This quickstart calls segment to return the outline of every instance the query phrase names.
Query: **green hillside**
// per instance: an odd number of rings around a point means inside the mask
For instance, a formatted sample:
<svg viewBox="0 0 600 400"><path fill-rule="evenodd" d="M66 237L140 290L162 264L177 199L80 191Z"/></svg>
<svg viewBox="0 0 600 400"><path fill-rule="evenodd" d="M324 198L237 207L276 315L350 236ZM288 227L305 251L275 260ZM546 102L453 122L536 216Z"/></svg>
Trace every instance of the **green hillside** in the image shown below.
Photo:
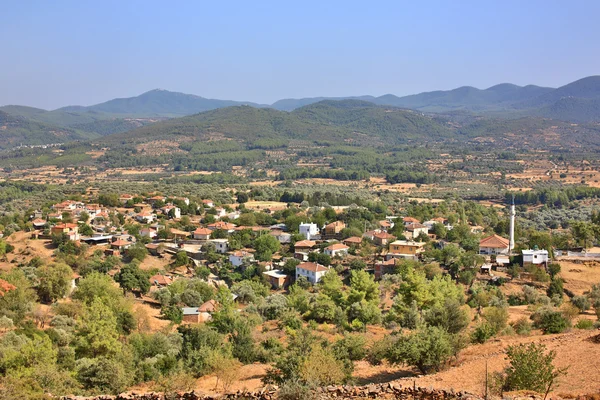
<svg viewBox="0 0 600 400"><path fill-rule="evenodd" d="M399 109L380 107L371 103L356 100L336 101L325 101L299 109L291 113L270 109L262 109L245 106L232 107L210 111L187 117L169 120L106 138L110 142L121 142L139 143L155 140L176 140L186 136L206 140L216 137L222 137L238 140L250 144L262 140L271 140L292 139L329 142L335 142L347 140L365 144L401 143L407 140L418 138L433 138L450 134L448 129L432 118L414 112Z"/></svg>
<svg viewBox="0 0 600 400"><path fill-rule="evenodd" d="M33 121L23 117L11 115L3 111L0 111L0 150L3 150L18 146L22 144L29 145L40 145L71 142L77 140L86 140L98 137L96 133L78 131L74 129L65 128Z"/></svg>

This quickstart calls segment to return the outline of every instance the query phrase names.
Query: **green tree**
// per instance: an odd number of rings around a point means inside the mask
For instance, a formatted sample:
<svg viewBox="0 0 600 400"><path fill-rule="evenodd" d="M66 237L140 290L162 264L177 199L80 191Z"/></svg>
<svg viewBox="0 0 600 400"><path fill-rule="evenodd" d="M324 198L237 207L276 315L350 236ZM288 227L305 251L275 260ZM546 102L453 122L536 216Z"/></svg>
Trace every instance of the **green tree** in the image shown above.
<svg viewBox="0 0 600 400"><path fill-rule="evenodd" d="M146 294L149 290L151 285L149 279L149 273L140 269L137 262L133 262L122 267L119 273L116 274L114 278L124 290L129 291L139 290L141 293Z"/></svg>
<svg viewBox="0 0 600 400"><path fill-rule="evenodd" d="M509 363L503 373L498 376L502 391L530 390L542 393L550 390L558 377L564 374L567 371L563 369L557 369L553 364L556 354L554 351L547 352L546 346L542 344L529 343L531 344L522 344L508 347L507 352Z"/></svg>
<svg viewBox="0 0 600 400"><path fill-rule="evenodd" d="M421 373L426 374L433 371L439 371L444 364L458 351L451 335L442 328L431 326L424 326L419 328L415 331L407 335L400 336L392 347L387 358L391 362L396 364L401 363L411 365L417 367Z"/></svg>
<svg viewBox="0 0 600 400"><path fill-rule="evenodd" d="M271 260L273 254L279 250L281 246L280 242L274 236L267 234L261 236L255 240L254 247L256 251L257 258L261 261L267 261Z"/></svg>
<svg viewBox="0 0 600 400"><path fill-rule="evenodd" d="M85 310L79 323L79 335L80 337L78 349L81 354L87 354L94 357L117 354L121 348L118 331L117 318L111 308L103 303L100 298L95 298Z"/></svg>
<svg viewBox="0 0 600 400"><path fill-rule="evenodd" d="M140 261L140 262L144 260L148 253L148 252L143 243L139 242L136 243L125 250L126 255L129 260L136 260Z"/></svg>
<svg viewBox="0 0 600 400"><path fill-rule="evenodd" d="M40 267L36 270L36 274L39 278L38 293L42 302L52 302L57 300L66 296L71 286L73 271L67 264L60 263Z"/></svg>

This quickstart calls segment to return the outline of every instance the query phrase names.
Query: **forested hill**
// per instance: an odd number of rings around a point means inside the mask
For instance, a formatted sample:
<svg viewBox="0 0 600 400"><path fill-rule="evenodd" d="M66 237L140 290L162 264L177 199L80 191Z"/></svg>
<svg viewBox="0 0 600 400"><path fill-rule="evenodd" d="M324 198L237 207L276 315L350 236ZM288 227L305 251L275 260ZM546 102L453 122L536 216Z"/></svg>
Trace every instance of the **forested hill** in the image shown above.
<svg viewBox="0 0 600 400"><path fill-rule="evenodd" d="M173 119L137 129L133 131L105 137L104 142L140 143L156 140L186 140L185 137L206 140L227 138L251 144L263 140L283 140L288 141L292 139L328 142L338 142L343 141L369 144L382 143L401 143L411 139L447 137L452 133L444 124L431 117L415 112L392 107L382 107L368 102L356 100L325 101L304 107L290 113L282 111L241 106L214 110L183 118Z"/></svg>
<svg viewBox="0 0 600 400"><path fill-rule="evenodd" d="M0 110L0 150L11 148L21 144L34 145L39 145L63 143L79 140L86 140L98 137L95 134L84 132L29 120L26 118L9 114Z"/></svg>
<svg viewBox="0 0 600 400"><path fill-rule="evenodd" d="M126 98L118 98L102 103L86 107L75 106L62 108L61 111L75 111L77 112L88 111L118 115L122 115L144 117L172 117L189 115L214 109L238 105L250 105L256 107L263 107L255 103L249 102L225 100L209 99L194 95L175 92L159 89L155 89L134 97Z"/></svg>

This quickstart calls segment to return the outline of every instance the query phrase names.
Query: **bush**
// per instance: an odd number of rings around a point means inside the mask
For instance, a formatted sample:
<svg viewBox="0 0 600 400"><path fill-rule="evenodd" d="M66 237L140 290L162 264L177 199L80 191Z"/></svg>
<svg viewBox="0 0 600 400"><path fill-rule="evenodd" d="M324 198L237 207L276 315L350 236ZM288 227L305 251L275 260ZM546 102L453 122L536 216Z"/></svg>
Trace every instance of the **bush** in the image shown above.
<svg viewBox="0 0 600 400"><path fill-rule="evenodd" d="M570 323L568 319L560 312L552 309L545 308L537 311L532 316L533 320L534 319L536 327L540 329L546 334L551 334L560 333L570 327Z"/></svg>
<svg viewBox="0 0 600 400"><path fill-rule="evenodd" d="M517 334L522 335L527 335L531 332L532 328L532 325L530 321L524 317L523 317L512 323L511 324L512 327Z"/></svg>
<svg viewBox="0 0 600 400"><path fill-rule="evenodd" d="M300 382L296 380L288 381L281 385L277 398L281 400L310 400L314 398L312 390L310 386L306 384Z"/></svg>
<svg viewBox="0 0 600 400"><path fill-rule="evenodd" d="M555 295L561 296L562 297L564 293L563 282L563 280L559 278L553 278L551 282L547 291L547 295L551 298Z"/></svg>
<svg viewBox="0 0 600 400"><path fill-rule="evenodd" d="M478 325L472 333L471 338L472 342L477 343L483 344L495 334L493 329L490 324L485 322Z"/></svg>
<svg viewBox="0 0 600 400"><path fill-rule="evenodd" d="M387 357L389 361L396 364L400 363L415 366L421 373L426 374L433 371L439 371L441 368L458 350L455 346L452 336L443 329L438 327L424 326L407 335L400 336L392 348L389 356Z"/></svg>
<svg viewBox="0 0 600 400"><path fill-rule="evenodd" d="M364 335L358 334L346 334L343 339L338 340L333 346L334 353L338 359L348 359L354 361L360 360L364 358L366 354L366 340Z"/></svg>
<svg viewBox="0 0 600 400"><path fill-rule="evenodd" d="M582 319L578 320L575 326L577 329L589 330L594 328L594 322L588 319Z"/></svg>
<svg viewBox="0 0 600 400"><path fill-rule="evenodd" d="M551 278L554 278L561 270L561 265L557 263L552 263L548 265L548 272Z"/></svg>
<svg viewBox="0 0 600 400"><path fill-rule="evenodd" d="M550 389L557 377L564 374L564 370L558 370L552 365L556 355L554 351L546 352L546 347L542 344L531 343L508 347L507 354L510 364L497 378L503 391L528 390L539 392L544 392Z"/></svg>
<svg viewBox="0 0 600 400"><path fill-rule="evenodd" d="M507 324L508 318L508 309L505 307L486 307L483 312L483 317L490 326L494 333L495 334L499 332L505 328Z"/></svg>
<svg viewBox="0 0 600 400"><path fill-rule="evenodd" d="M584 312L588 310L591 306L591 305L590 301L587 296L576 296L571 299L571 303L576 307L578 308L580 312Z"/></svg>

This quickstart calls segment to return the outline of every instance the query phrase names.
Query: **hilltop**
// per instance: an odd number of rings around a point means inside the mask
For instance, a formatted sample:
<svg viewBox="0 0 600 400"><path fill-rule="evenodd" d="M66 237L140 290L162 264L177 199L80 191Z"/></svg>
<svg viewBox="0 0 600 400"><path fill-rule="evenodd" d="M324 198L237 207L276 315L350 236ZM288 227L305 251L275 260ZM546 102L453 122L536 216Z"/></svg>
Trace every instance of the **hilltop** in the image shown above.
<svg viewBox="0 0 600 400"><path fill-rule="evenodd" d="M238 101L209 99L194 95L168 91L161 89L155 89L134 97L126 98L118 98L102 103L86 107L76 106L64 107L57 111L96 112L116 115L120 115L148 117L171 117L188 115L210 110L238 105L250 105L256 107L263 107L255 103Z"/></svg>

